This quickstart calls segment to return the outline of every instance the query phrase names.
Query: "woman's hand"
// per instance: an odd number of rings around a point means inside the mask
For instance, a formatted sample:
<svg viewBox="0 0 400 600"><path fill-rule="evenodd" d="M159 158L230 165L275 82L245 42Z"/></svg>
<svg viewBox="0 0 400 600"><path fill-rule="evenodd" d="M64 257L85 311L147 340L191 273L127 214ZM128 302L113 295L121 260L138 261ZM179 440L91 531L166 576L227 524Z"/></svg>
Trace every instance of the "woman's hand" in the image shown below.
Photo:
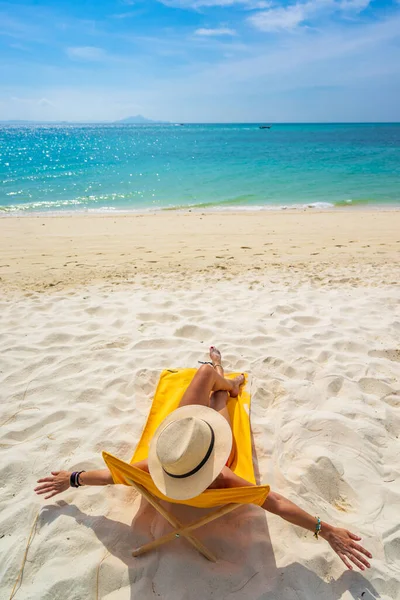
<svg viewBox="0 0 400 600"><path fill-rule="evenodd" d="M46 500L66 490L70 487L70 480L71 472L63 471L56 471L51 473L51 476L40 479L36 482L40 484L34 490L38 495L49 494L45 496Z"/></svg>
<svg viewBox="0 0 400 600"><path fill-rule="evenodd" d="M365 567L369 568L371 566L365 557L372 558L372 555L364 548L355 541L361 541L361 538L347 530L342 528L330 527L325 533L322 529L320 536L326 540L341 559L348 569L352 570L353 568L350 561L362 570L365 570Z"/></svg>

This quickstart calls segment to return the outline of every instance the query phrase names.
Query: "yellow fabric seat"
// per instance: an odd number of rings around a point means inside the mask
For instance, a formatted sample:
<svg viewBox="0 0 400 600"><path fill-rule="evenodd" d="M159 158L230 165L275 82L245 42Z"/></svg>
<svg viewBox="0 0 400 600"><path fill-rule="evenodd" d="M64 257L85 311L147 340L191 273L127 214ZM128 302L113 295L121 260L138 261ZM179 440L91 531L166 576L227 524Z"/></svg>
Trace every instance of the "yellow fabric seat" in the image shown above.
<svg viewBox="0 0 400 600"><path fill-rule="evenodd" d="M155 486L149 474L133 466L133 464L148 457L149 445L154 433L162 421L177 408L185 391L196 373L196 369L179 369L175 370L164 370L161 374L147 421L137 448L129 464L107 452L103 452L103 458L112 475L114 483L135 486L173 525L182 526L177 520L162 509L154 497L169 502L201 508L207 508L228 505L227 510L222 509L218 513L223 514L242 504L251 504L262 505L270 490L268 485L256 485L252 457L252 449L250 423L250 396L244 385L238 398L229 398L227 405L231 420L233 432L233 447L228 463L233 472L255 485L235 488L207 490L197 497L185 501L173 500L163 495ZM197 547L198 540L178 527L177 531L186 537ZM204 547L200 551L212 560L206 553ZM226 377L233 378L238 374L233 373ZM144 552L143 547L133 555ZM148 548L155 546L154 541ZM170 539L171 535L163 537Z"/></svg>
<svg viewBox="0 0 400 600"><path fill-rule="evenodd" d="M138 445L129 464L104 451L103 457L112 474L115 483L129 485L130 478L144 487L152 494L163 500L179 504L183 504L203 508L207 508L229 503L252 503L260 505L265 501L270 489L268 485L238 488L207 490L197 497L186 501L173 500L166 497L156 488L149 474L131 465L148 457L149 443L154 433L160 424L171 412L177 408L184 393L196 372L196 369L182 369L178 370L164 370L161 374L147 422ZM238 399L230 398L227 404L232 424L234 445L230 461L230 467L234 473L255 485L255 478L252 457L252 449L249 414L250 408L250 396L244 386ZM231 379L238 374L230 374Z"/></svg>

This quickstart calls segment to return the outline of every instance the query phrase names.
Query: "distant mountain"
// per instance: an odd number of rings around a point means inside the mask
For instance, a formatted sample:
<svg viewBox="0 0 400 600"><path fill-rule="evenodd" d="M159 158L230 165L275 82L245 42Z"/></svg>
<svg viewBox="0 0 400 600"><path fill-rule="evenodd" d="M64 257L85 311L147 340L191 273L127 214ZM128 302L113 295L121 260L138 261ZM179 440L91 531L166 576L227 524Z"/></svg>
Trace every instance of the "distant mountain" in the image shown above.
<svg viewBox="0 0 400 600"><path fill-rule="evenodd" d="M164 121L162 121L154 120L146 118L141 115L138 115L134 116L130 116L120 120L114 122L117 122L115 123L138 124L155 124L168 123Z"/></svg>

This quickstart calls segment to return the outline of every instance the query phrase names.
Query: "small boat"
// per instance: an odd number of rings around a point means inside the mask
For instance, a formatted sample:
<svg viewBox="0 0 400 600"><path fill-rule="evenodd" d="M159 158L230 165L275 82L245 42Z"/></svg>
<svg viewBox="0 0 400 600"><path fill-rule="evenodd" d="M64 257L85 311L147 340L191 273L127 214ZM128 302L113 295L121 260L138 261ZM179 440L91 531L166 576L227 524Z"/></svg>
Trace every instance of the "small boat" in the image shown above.
<svg viewBox="0 0 400 600"><path fill-rule="evenodd" d="M259 129L271 129L272 125L268 126L265 125L261 125L260 124Z"/></svg>

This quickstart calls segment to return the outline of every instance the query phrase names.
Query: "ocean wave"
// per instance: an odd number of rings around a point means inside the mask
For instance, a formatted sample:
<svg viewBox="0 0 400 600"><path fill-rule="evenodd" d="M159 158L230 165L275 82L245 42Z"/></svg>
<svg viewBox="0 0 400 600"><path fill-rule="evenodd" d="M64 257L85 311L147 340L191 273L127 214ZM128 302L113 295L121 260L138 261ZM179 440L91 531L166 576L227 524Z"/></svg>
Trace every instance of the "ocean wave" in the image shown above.
<svg viewBox="0 0 400 600"><path fill-rule="evenodd" d="M321 209L329 209L334 208L335 204L328 202L316 202L300 204L241 204L230 201L225 201L190 204L186 205L179 205L160 208L159 210L166 211L202 210L219 211L258 211L265 210L274 211L278 210Z"/></svg>
<svg viewBox="0 0 400 600"><path fill-rule="evenodd" d="M51 201L35 201L27 203L4 205L6 206L0 206L0 211L6 213L11 213L37 211L49 209L60 208L71 206L78 206L84 204L76 198L75 200Z"/></svg>
<svg viewBox="0 0 400 600"><path fill-rule="evenodd" d="M127 194L115 193L110 194L79 196L73 199L57 200L40 200L16 204L0 205L0 212L8 213L27 212L36 212L61 209L61 210L70 207L76 207L87 208L98 203L110 203L130 197ZM101 207L104 208L110 209L114 207ZM6 195L15 195L15 192Z"/></svg>
<svg viewBox="0 0 400 600"><path fill-rule="evenodd" d="M240 205L248 205L248 201L255 197L254 195L242 195L234 198L227 199L218 201L205 201L196 203L173 205L171 206L161 207L162 210L182 210L190 208L191 209L203 209L221 207L225 206L230 207Z"/></svg>
<svg viewBox="0 0 400 600"><path fill-rule="evenodd" d="M340 207L356 206L363 205L374 204L374 202L372 199L364 198L358 198L354 199L350 199L342 200L334 202L334 205Z"/></svg>
<svg viewBox="0 0 400 600"><path fill-rule="evenodd" d="M188 211L227 212L232 211L243 212L304 210L310 209L319 210L329 210L349 208L367 205L371 208L389 208L394 205L384 205L375 203L371 200L365 199L352 199L333 202L322 201L299 203L266 204L258 203L253 204L249 203L250 196L239 196L233 199L214 202L210 201L187 204L180 204L166 206L154 205L140 206L118 205L118 200L126 200L130 195L113 193L95 196L78 197L74 199L53 201L47 200L0 206L0 215L16 216L42 213L47 214L102 213L144 213L166 211Z"/></svg>

